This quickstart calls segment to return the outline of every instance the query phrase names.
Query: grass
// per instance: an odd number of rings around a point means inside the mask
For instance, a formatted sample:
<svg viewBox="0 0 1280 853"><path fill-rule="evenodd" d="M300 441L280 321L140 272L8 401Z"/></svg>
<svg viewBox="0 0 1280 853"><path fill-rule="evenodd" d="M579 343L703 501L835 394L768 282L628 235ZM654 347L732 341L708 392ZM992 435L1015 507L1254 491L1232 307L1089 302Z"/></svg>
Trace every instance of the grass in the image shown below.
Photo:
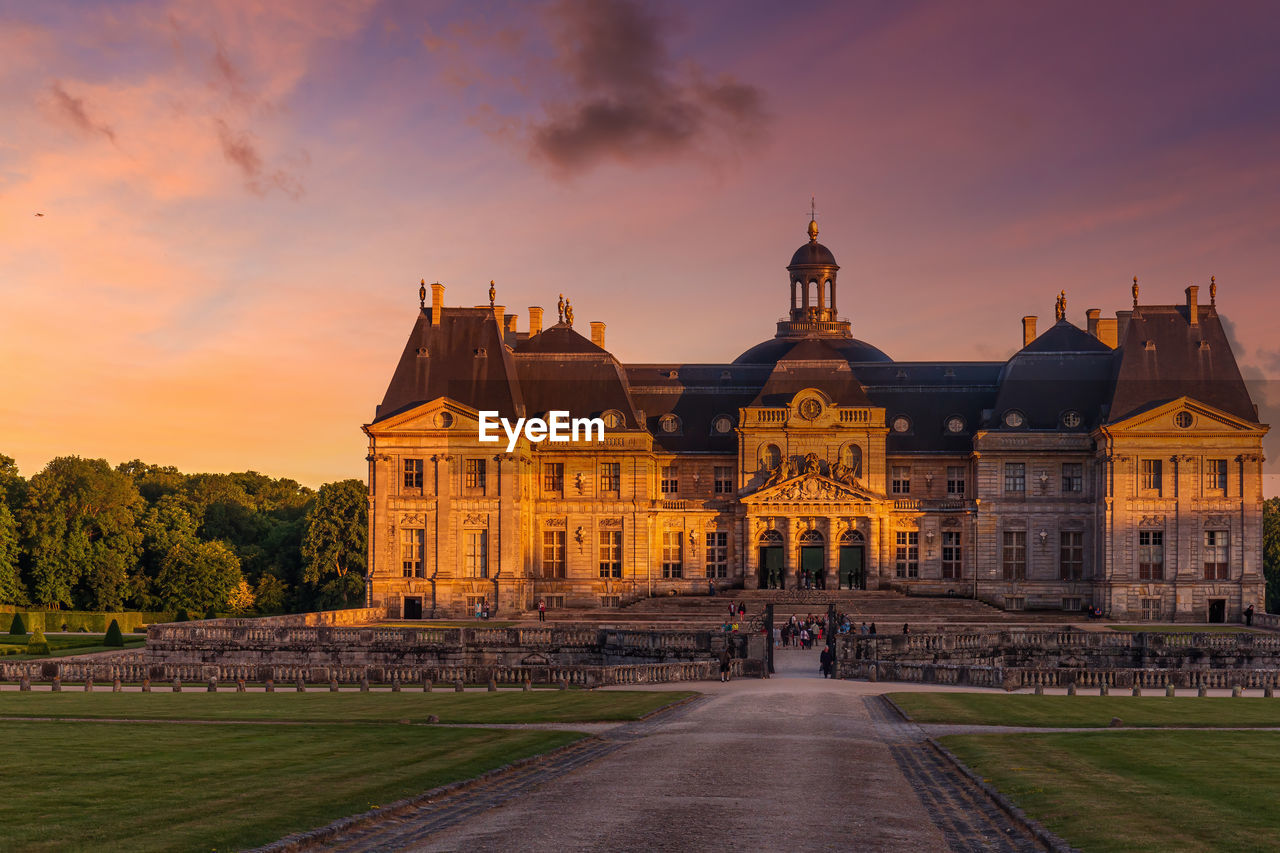
<svg viewBox="0 0 1280 853"><path fill-rule="evenodd" d="M914 721L921 723L1077 728L1107 727L1113 717L1119 717L1127 727L1280 727L1280 701L1260 698L1198 697L1191 696L1175 697L1087 696L955 693L895 693L890 696Z"/></svg>
<svg viewBox="0 0 1280 853"><path fill-rule="evenodd" d="M401 725L308 725L304 726L22 722L0 721L0 738L11 755L23 755L22 771L0 775L0 825L5 827L0 847L16 850L228 850L254 846L352 814L359 813L572 742L582 736L573 732L451 729Z"/></svg>
<svg viewBox="0 0 1280 853"><path fill-rule="evenodd" d="M1225 633L1229 634L1246 633L1267 633L1257 629L1238 625L1216 624L1187 624L1183 623L1166 625L1154 624L1138 624L1108 625L1107 628L1116 631L1132 633Z"/></svg>
<svg viewBox="0 0 1280 853"><path fill-rule="evenodd" d="M140 692L64 692L60 693L7 691L0 694L0 718L29 717L148 720L229 720L252 721L286 720L319 723L393 723L403 720L423 722L429 714L436 714L442 723L502 723L631 721L693 694L683 691L511 691L463 693L315 692L243 693L171 692Z"/></svg>
<svg viewBox="0 0 1280 853"><path fill-rule="evenodd" d="M1091 851L1253 851L1280 848L1280 810L1275 808L1274 793L1280 785L1280 733L1148 731L1098 734L1064 733L953 736L940 739L956 755L1030 814L1075 847Z"/></svg>
<svg viewBox="0 0 1280 853"><path fill-rule="evenodd" d="M122 647L110 647L102 645L106 634L77 633L73 634L45 634L52 654L31 656L15 650L25 648L29 637L21 637L5 634L0 635L0 656L10 660L41 660L54 657L62 657L106 651L120 651ZM141 649L145 644L145 637L139 636L124 635L124 649Z"/></svg>

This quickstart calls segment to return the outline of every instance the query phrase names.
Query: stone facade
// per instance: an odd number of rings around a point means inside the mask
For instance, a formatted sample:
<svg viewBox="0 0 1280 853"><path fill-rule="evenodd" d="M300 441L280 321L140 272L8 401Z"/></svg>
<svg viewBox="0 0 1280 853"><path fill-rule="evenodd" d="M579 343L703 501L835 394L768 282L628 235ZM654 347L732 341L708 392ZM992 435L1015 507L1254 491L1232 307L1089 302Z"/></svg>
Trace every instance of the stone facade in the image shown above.
<svg viewBox="0 0 1280 853"><path fill-rule="evenodd" d="M816 241L816 225L790 265L791 311L774 338L721 365L620 364L604 348L604 323L593 323L591 341L573 332L571 307L545 332L540 308L530 309L531 331L523 334L503 307L445 308L441 284L425 304L376 418L364 428L369 440L371 604L399 618L466 614L482 599L494 614L534 608L618 606L641 596L703 592L714 587L898 589L923 594L975 596L1009 609L1098 607L1116 617L1182 621L1234 621L1250 603L1262 610L1261 522L1263 434L1216 314L1216 282L1209 307L1188 287L1184 305L1138 306L1106 321L1090 309L1086 331L1066 321L1065 295L1058 297L1058 322L1041 336L1024 320L1024 347L1006 363L897 362L850 335L850 323L835 314L835 258ZM559 408L605 421L603 441L486 443L478 441L479 411L493 409L514 420Z"/></svg>

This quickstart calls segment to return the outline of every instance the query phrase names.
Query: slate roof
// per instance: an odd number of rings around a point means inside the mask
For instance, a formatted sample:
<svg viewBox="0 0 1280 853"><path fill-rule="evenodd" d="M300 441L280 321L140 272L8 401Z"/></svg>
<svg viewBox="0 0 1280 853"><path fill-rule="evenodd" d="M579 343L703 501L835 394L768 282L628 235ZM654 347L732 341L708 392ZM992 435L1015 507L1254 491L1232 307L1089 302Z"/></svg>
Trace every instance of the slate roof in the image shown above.
<svg viewBox="0 0 1280 853"><path fill-rule="evenodd" d="M735 359L734 364L772 364L784 358L814 358L811 352L817 345L827 350L816 358L839 358L851 363L872 362L888 362L892 360L887 354L869 343L854 338L825 337L821 338L771 338L750 348ZM794 350L800 351L793 355Z"/></svg>

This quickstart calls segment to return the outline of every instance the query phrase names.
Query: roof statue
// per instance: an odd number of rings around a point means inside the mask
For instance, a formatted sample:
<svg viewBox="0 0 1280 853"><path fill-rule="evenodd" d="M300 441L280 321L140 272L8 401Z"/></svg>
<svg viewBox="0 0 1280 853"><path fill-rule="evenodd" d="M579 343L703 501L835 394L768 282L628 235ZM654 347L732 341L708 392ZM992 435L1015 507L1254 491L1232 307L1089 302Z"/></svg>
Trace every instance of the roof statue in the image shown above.
<svg viewBox="0 0 1280 853"><path fill-rule="evenodd" d="M564 316L565 302L563 294L560 294L558 303L557 304L558 322L564 322Z"/></svg>
<svg viewBox="0 0 1280 853"><path fill-rule="evenodd" d="M489 304L491 308L494 307L496 295L495 281L491 280L489 289L488 293L489 299Z"/></svg>
<svg viewBox="0 0 1280 853"><path fill-rule="evenodd" d="M1138 277L1134 275L1133 280L1132 291L1133 307L1136 308L1138 307L1139 290Z"/></svg>
<svg viewBox="0 0 1280 853"><path fill-rule="evenodd" d="M569 301L567 299L564 304L564 322L571 327L573 324L573 310Z"/></svg>
<svg viewBox="0 0 1280 853"><path fill-rule="evenodd" d="M1055 305L1055 318L1059 321L1065 319L1066 302L1065 295L1065 290L1061 290Z"/></svg>
<svg viewBox="0 0 1280 853"><path fill-rule="evenodd" d="M1216 294L1217 288L1215 276L1211 276L1210 289L1209 287L1210 299L1210 305L1216 307Z"/></svg>
<svg viewBox="0 0 1280 853"><path fill-rule="evenodd" d="M420 307L425 308L425 298L426 294L425 279L421 279L420 282L419 294L420 300Z"/></svg>

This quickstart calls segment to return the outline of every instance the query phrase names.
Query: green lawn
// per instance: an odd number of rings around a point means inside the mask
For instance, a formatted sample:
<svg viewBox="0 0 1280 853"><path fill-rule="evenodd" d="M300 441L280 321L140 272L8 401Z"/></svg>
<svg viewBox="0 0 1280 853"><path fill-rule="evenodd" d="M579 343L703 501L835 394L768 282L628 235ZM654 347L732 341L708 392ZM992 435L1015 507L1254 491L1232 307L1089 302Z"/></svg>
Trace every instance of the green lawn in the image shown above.
<svg viewBox="0 0 1280 853"><path fill-rule="evenodd" d="M889 695L915 722L1042 727L1107 727L1113 717L1119 717L1126 726L1153 727L1221 726L1225 727L1280 726L1280 699L1181 696L1177 697L1083 696L976 693L894 693Z"/></svg>
<svg viewBox="0 0 1280 853"><path fill-rule="evenodd" d="M7 660L38 660L50 657L60 657L106 651L119 651L121 647L109 647L102 645L105 634L75 633L77 634L55 634L45 635L51 650L51 655L28 656L20 653L15 653L15 649L25 648L29 637L22 637L6 634L0 634L0 655ZM124 635L125 649L141 649L145 643L145 636Z"/></svg>
<svg viewBox="0 0 1280 853"><path fill-rule="evenodd" d="M1280 809L1275 808L1275 793L1280 787L1280 733L1146 731L1090 734L1078 733L955 736L940 739L957 756L1031 815L1075 847L1090 851L1251 851L1280 849ZM1137 699L1132 705L1151 704Z"/></svg>
<svg viewBox="0 0 1280 853"><path fill-rule="evenodd" d="M450 729L403 725L178 725L162 723L76 723L0 721L0 740L13 760L8 773L0 774L0 848L8 850L230 850L263 844L289 833L315 827L572 742L581 736L571 732Z"/></svg>
<svg viewBox="0 0 1280 853"><path fill-rule="evenodd" d="M392 723L402 720L424 721L429 714L435 714L445 723L593 722L634 719L693 694L683 691L512 691L459 693L447 692L348 692L208 693L198 686L188 692L175 694L160 684L153 693L66 691L59 693L6 691L0 694L0 718L33 717L168 720L286 720L325 723L347 722Z"/></svg>

